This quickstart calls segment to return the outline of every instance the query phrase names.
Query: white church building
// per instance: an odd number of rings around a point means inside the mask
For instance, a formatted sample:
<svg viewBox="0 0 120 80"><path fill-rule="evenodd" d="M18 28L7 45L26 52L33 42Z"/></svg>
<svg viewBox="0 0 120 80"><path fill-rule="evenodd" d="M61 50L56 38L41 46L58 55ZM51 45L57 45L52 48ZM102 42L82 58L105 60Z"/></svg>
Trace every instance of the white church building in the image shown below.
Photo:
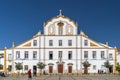
<svg viewBox="0 0 120 80"><path fill-rule="evenodd" d="M7 49L6 47L4 50L0 50L0 64L4 65L3 66L3 69L0 70L6 72L8 67L10 66L12 69L11 73L12 72L17 72L16 68L15 67L15 63L19 63L18 62L22 63L23 67L24 68L20 71L22 72L26 72L30 69L31 69L33 73L34 68L38 73L39 71L38 67L37 69L37 64L38 62L42 62L47 65L46 66L44 70L49 74L50 73L83 73L84 71L84 67L82 63L86 60L92 65L88 68L88 72L91 73L96 73L101 69L105 69L105 67L103 66L107 59L113 66L113 73L116 73L115 67L117 63L117 48L111 47L106 43L107 44L103 44L96 41L92 39L82 31L79 34L78 31L78 24L69 18L63 15L62 16L61 10L59 14L59 15L56 16L44 23L44 32L42 35L40 31L30 39L20 44L16 45L13 44L12 48Z"/></svg>

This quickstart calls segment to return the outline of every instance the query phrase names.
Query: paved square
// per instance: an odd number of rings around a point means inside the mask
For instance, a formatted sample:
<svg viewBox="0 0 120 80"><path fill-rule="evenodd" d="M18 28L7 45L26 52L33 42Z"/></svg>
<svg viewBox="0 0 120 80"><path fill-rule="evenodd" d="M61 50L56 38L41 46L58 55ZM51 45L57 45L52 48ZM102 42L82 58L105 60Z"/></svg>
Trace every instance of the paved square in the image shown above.
<svg viewBox="0 0 120 80"><path fill-rule="evenodd" d="M92 74L88 75L44 75L36 77L32 77L32 79L30 80L120 80L120 75L107 74L103 74L99 75L98 74L94 75L95 74ZM14 76L4 77L0 77L0 80L28 80L28 79L27 75L23 75L25 76L19 75L21 76Z"/></svg>

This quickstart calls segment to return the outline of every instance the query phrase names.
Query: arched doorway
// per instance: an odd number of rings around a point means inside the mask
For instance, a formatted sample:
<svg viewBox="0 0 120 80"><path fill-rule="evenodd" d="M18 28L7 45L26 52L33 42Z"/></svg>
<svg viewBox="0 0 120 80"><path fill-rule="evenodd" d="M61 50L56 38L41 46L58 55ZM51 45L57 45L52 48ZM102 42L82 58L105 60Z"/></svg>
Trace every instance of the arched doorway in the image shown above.
<svg viewBox="0 0 120 80"><path fill-rule="evenodd" d="M53 73L53 65L55 64L52 63L47 64L49 65L49 72L50 74Z"/></svg>
<svg viewBox="0 0 120 80"><path fill-rule="evenodd" d="M68 73L72 73L72 66L68 66Z"/></svg>
<svg viewBox="0 0 120 80"><path fill-rule="evenodd" d="M72 73L72 65L74 64L71 63L66 64L68 65L68 73Z"/></svg>
<svg viewBox="0 0 120 80"><path fill-rule="evenodd" d="M58 73L63 73L63 64L58 64Z"/></svg>

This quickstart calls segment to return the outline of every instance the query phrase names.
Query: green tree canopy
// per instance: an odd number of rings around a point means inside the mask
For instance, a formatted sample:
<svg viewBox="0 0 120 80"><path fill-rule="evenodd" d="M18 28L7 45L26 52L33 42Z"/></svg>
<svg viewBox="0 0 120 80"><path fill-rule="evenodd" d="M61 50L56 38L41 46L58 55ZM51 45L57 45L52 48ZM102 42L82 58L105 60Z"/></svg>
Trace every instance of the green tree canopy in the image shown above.
<svg viewBox="0 0 120 80"><path fill-rule="evenodd" d="M120 71L120 64L118 63L117 62L116 70L119 71Z"/></svg>
<svg viewBox="0 0 120 80"><path fill-rule="evenodd" d="M22 63L15 63L16 65L15 66L16 70L20 70L23 69Z"/></svg>
<svg viewBox="0 0 120 80"><path fill-rule="evenodd" d="M87 60L82 63L84 67L89 67L91 65Z"/></svg>
<svg viewBox="0 0 120 80"><path fill-rule="evenodd" d="M113 64L112 66L108 60L107 59L105 63L104 61L104 67L109 68L113 66Z"/></svg>
<svg viewBox="0 0 120 80"><path fill-rule="evenodd" d="M44 63L40 62L38 62L37 65L38 68L42 70L43 69L44 69L46 65Z"/></svg>

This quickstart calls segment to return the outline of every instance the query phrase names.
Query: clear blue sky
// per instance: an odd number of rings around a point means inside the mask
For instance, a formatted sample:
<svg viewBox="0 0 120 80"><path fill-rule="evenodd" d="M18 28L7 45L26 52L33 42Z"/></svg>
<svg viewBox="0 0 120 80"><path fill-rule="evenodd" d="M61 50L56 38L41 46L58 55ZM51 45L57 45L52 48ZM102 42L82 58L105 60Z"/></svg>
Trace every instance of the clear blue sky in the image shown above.
<svg viewBox="0 0 120 80"><path fill-rule="evenodd" d="M79 30L78 33L82 30L91 38L99 42L106 43L104 42L108 41L110 46L120 48L120 4L120 0L0 0L0 49L3 49L6 45L9 49L14 41L16 45L17 44L18 44L25 41L29 39L34 35L40 30L43 32L43 23L55 16L59 14L59 10L62 9L62 11L63 15L64 15L71 18L73 20L77 21L79 26Z"/></svg>

